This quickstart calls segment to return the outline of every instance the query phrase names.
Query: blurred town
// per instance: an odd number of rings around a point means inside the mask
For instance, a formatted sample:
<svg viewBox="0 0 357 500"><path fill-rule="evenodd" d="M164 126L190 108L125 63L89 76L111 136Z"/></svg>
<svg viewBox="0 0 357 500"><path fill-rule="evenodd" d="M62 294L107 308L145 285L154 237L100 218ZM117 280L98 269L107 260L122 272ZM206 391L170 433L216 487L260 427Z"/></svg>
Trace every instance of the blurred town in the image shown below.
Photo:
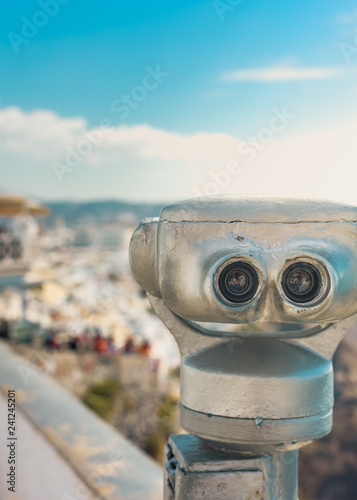
<svg viewBox="0 0 357 500"><path fill-rule="evenodd" d="M0 203L0 337L8 339L15 350L35 364L40 370L49 374L143 449L147 449L155 458L161 459L163 444L168 433L178 430L177 409L179 382L178 376L179 354L174 340L152 311L148 300L131 275L128 262L128 243L138 221L137 214L120 210L117 214L85 214L76 218L75 211L71 211L70 219L52 212L46 207L33 204L21 197L1 195Z"/></svg>
<svg viewBox="0 0 357 500"><path fill-rule="evenodd" d="M32 362L36 369L49 375L80 399L86 405L158 461L162 461L164 444L169 434L181 431L178 416L179 388L179 353L173 338L152 311L146 295L131 276L127 254L131 235L141 217L158 215L160 206L131 206L114 202L83 204L65 203L38 205L23 197L4 194L0 196L0 337L18 354ZM357 330L354 326L336 354L336 406L334 428L330 436L302 450L300 461L300 500L351 500L357 498L357 386Z"/></svg>

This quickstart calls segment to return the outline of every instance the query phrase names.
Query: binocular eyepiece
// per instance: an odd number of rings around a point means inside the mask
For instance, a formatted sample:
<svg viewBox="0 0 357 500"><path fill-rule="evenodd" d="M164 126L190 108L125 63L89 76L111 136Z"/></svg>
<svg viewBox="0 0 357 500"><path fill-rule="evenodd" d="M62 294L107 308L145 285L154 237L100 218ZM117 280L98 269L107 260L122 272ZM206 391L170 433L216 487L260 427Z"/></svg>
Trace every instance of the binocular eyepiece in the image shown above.
<svg viewBox="0 0 357 500"><path fill-rule="evenodd" d="M173 312L189 321L242 324L271 322L280 323L331 323L350 317L357 312L357 247L355 243L357 212L355 207L336 203L286 199L244 198L225 196L193 199L163 208L159 219L144 221L133 235L130 252L132 270L139 284L152 295L162 299Z"/></svg>
<svg viewBox="0 0 357 500"><path fill-rule="evenodd" d="M227 264L219 273L218 281L219 285L219 291L227 301L237 304L248 302L255 296L259 285L259 280L258 275L254 267L244 262L237 261L237 262ZM322 283L321 275L316 267L309 263L300 262L292 265L285 270L282 279L282 289L286 297L294 303L301 304L307 304L317 297L321 289Z"/></svg>

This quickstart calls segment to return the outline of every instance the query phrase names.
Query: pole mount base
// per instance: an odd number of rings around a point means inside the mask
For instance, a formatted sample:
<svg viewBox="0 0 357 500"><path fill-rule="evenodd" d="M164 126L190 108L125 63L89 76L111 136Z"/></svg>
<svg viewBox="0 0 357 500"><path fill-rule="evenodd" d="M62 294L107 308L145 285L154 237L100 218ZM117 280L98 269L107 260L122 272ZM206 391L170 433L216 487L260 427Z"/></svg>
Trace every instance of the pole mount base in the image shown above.
<svg viewBox="0 0 357 500"><path fill-rule="evenodd" d="M213 449L204 441L192 435L175 435L170 437L165 449L165 471L164 500L218 500L245 500L249 499L264 500L296 500L298 487L297 481L298 451L293 451L271 455L259 455L248 457Z"/></svg>
<svg viewBox="0 0 357 500"><path fill-rule="evenodd" d="M273 453L294 450L303 447L312 442L325 436L332 430L332 410L326 413L300 418L266 420L259 417L255 419L247 419L223 417L198 412L181 405L180 409L182 426L188 432L203 439L216 448L235 451L242 453Z"/></svg>

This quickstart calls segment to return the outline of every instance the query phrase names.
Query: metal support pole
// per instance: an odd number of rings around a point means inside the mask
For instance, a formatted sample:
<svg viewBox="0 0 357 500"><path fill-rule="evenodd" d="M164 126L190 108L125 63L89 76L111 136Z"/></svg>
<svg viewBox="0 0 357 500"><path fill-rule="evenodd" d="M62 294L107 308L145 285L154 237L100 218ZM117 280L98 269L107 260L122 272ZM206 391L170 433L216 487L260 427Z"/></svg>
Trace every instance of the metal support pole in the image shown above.
<svg viewBox="0 0 357 500"><path fill-rule="evenodd" d="M164 500L287 500L297 500L298 490L298 450L277 453L270 455L246 456L215 449L210 446L203 440L191 435L175 435L170 437L165 449L164 494Z"/></svg>

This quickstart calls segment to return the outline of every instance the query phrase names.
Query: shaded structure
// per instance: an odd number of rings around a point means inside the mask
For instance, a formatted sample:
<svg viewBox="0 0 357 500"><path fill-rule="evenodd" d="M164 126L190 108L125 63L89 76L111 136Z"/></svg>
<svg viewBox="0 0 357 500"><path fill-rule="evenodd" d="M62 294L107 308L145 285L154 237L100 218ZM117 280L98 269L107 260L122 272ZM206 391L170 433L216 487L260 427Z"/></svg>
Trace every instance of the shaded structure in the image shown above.
<svg viewBox="0 0 357 500"><path fill-rule="evenodd" d="M36 217L43 217L49 215L49 210L44 206L32 202L24 197L5 194L0 194L0 288L8 286L22 286L24 282L24 275L29 269L38 244L39 226L36 221Z"/></svg>

